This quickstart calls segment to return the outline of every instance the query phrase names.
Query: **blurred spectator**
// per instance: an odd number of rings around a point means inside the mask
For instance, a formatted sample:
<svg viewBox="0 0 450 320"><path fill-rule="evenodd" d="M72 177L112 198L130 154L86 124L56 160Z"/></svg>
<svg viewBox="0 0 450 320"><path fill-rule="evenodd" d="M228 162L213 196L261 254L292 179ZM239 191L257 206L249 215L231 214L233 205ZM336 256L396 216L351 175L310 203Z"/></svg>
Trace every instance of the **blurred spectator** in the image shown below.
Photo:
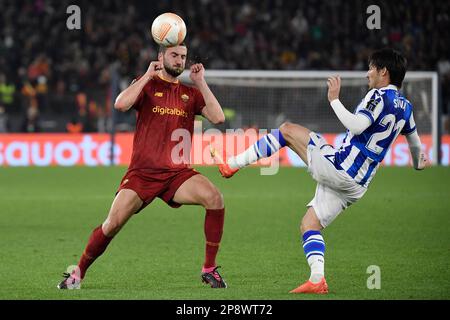
<svg viewBox="0 0 450 320"><path fill-rule="evenodd" d="M41 54L29 65L28 70L28 79L33 80L43 76L43 77L47 77L49 74L49 65L48 58L43 54Z"/></svg>
<svg viewBox="0 0 450 320"><path fill-rule="evenodd" d="M33 133L40 132L41 130L39 120L39 111L37 107L35 106L30 105L27 110L22 126L22 132Z"/></svg>
<svg viewBox="0 0 450 320"><path fill-rule="evenodd" d="M21 90L21 93L24 100L24 105L26 106L26 110L28 110L28 108L33 108L37 110L38 110L38 107L37 92L34 85L28 81L26 81L23 86Z"/></svg>
<svg viewBox="0 0 450 320"><path fill-rule="evenodd" d="M36 97L38 105L39 110L42 112L48 111L48 91L47 80L46 76L42 75L41 75L37 78L36 91Z"/></svg>
<svg viewBox="0 0 450 320"><path fill-rule="evenodd" d="M69 116L73 116L77 114L75 95L67 90L67 86L66 82L62 79L58 79L56 82L55 87L51 94L52 95L48 95L49 112L53 114L60 114L65 113L69 115Z"/></svg>
<svg viewBox="0 0 450 320"><path fill-rule="evenodd" d="M81 133L83 129L83 127L81 123L79 122L74 118L72 118L72 119L66 126L67 132L72 133Z"/></svg>
<svg viewBox="0 0 450 320"><path fill-rule="evenodd" d="M6 77L5 74L0 74L0 104L4 109L5 112L11 112L13 107L15 90L16 90L15 85L12 83L8 82Z"/></svg>
<svg viewBox="0 0 450 320"><path fill-rule="evenodd" d="M0 133L5 133L9 131L9 121L7 113L6 114L5 109L0 103Z"/></svg>

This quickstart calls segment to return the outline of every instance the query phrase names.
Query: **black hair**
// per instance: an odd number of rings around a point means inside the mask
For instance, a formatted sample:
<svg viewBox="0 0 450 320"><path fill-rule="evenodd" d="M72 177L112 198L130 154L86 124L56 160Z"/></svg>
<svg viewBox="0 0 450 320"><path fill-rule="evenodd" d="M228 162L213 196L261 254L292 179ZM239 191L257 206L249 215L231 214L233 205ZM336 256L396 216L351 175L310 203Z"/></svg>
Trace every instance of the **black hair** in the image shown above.
<svg viewBox="0 0 450 320"><path fill-rule="evenodd" d="M159 48L158 53L160 53L164 54L168 48L171 48L169 47L168 47L160 45ZM182 46L187 47L186 43L183 40L183 42L175 46ZM173 47L172 45L171 47Z"/></svg>
<svg viewBox="0 0 450 320"><path fill-rule="evenodd" d="M373 52L370 56L368 60L370 66L374 66L378 70L385 68L389 71L390 83L400 88L401 88L406 72L407 66L407 60L402 54L395 50L390 48L385 48Z"/></svg>

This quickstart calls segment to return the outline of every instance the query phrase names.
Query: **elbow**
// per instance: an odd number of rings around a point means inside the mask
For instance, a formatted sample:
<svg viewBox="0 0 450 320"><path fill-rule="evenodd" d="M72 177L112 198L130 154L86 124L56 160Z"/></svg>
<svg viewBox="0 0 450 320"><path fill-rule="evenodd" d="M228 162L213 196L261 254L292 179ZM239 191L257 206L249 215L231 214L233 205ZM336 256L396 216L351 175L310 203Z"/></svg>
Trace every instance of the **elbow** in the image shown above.
<svg viewBox="0 0 450 320"><path fill-rule="evenodd" d="M221 124L225 122L225 116L223 112L216 112L205 115L207 118L211 123L216 125Z"/></svg>
<svg viewBox="0 0 450 320"><path fill-rule="evenodd" d="M354 135L360 135L364 130L360 128L353 128L348 130Z"/></svg>
<svg viewBox="0 0 450 320"><path fill-rule="evenodd" d="M225 117L226 116L222 115L213 120L213 124L217 125L220 124L224 123L225 121Z"/></svg>
<svg viewBox="0 0 450 320"><path fill-rule="evenodd" d="M114 109L118 110L120 111L123 107L123 106L122 102L118 99L116 99L114 105Z"/></svg>
<svg viewBox="0 0 450 320"><path fill-rule="evenodd" d="M126 106L120 99L116 99L115 103L114 104L114 109L118 110L119 111L124 112L128 110L130 108Z"/></svg>

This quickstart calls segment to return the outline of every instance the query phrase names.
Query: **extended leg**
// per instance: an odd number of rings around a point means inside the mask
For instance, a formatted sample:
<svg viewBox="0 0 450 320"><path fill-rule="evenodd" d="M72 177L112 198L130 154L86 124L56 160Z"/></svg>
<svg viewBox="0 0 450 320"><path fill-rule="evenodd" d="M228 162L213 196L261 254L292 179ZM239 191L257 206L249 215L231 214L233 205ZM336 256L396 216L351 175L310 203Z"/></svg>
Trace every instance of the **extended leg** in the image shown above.
<svg viewBox="0 0 450 320"><path fill-rule="evenodd" d="M78 271L71 274L65 274L65 278L58 286L59 289L69 289L73 288L73 283L79 284L84 277L88 268L106 249L112 239L125 224L128 220L142 205L142 201L134 191L129 189L124 189L119 192L113 202L107 218L103 224L94 229L88 241L88 243L78 263Z"/></svg>
<svg viewBox="0 0 450 320"><path fill-rule="evenodd" d="M307 165L307 148L310 138L310 130L297 124L286 122L281 125L279 129L272 130L271 132L259 140L244 152L234 157L230 157L227 161L227 163L219 165L219 170L224 177L228 178L234 175L239 169L257 161L262 158L269 157L285 146L287 146L294 150Z"/></svg>
<svg viewBox="0 0 450 320"><path fill-rule="evenodd" d="M307 147L310 140L310 136L308 135L312 132L310 130L300 125L288 122L284 122L280 127L280 129L287 143L286 145L298 154L304 163L308 165L307 156Z"/></svg>
<svg viewBox="0 0 450 320"><path fill-rule="evenodd" d="M205 259L202 270L202 277L203 281L209 283L214 288L221 288L226 287L226 283L217 271L216 258L219 248L223 232L224 218L225 209L222 195L216 187L204 176L199 174L190 178L181 185L173 197L173 201L182 204L193 204L202 205L206 210L204 226L204 232L206 240L205 253Z"/></svg>

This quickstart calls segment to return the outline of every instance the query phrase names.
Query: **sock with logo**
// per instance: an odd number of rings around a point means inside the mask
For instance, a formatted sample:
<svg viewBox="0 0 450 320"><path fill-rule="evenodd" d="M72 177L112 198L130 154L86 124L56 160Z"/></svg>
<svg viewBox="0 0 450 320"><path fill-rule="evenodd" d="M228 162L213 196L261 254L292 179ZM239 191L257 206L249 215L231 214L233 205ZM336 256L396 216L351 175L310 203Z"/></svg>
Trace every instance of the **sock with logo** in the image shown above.
<svg viewBox="0 0 450 320"><path fill-rule="evenodd" d="M325 243L321 234L320 231L312 230L306 231L303 235L303 247L306 258L311 269L310 281L314 283L319 283L324 276L324 263Z"/></svg>

